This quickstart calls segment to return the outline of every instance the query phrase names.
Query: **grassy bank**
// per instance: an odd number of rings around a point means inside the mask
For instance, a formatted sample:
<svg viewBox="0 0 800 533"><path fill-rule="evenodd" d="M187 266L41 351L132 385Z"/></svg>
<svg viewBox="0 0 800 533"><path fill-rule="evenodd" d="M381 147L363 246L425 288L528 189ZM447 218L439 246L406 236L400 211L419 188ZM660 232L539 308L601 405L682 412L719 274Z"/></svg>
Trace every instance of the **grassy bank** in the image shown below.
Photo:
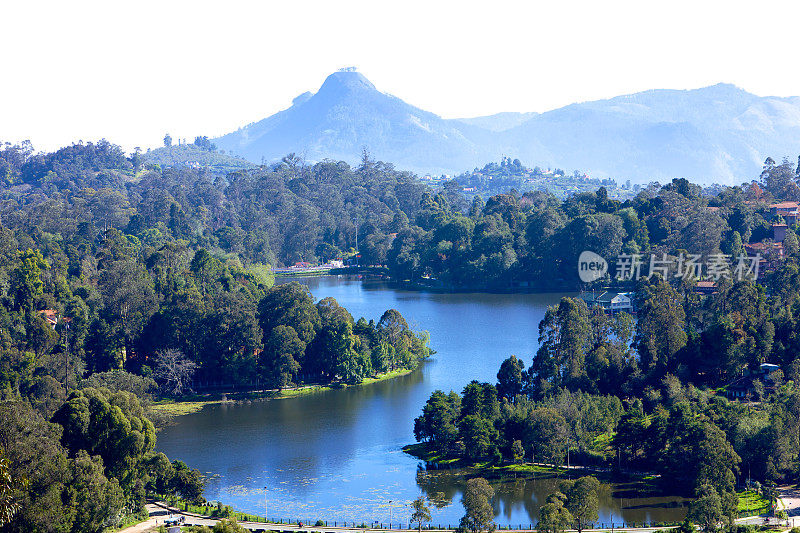
<svg viewBox="0 0 800 533"><path fill-rule="evenodd" d="M472 461L463 458L444 455L440 453L429 443L417 443L403 447L404 452L426 462L435 463L439 468L454 469L461 469L465 477L474 477L478 476L495 481L501 481L531 478L572 478L588 475L594 476L603 482L616 484L618 490L643 496L658 496L664 491L657 485L657 476L643 473L622 473L607 469L574 465L570 468L563 466L550 465L535 463L510 463L496 464L491 461Z"/></svg>
<svg viewBox="0 0 800 533"><path fill-rule="evenodd" d="M529 463L497 465L490 461L471 461L465 458L449 456L438 451L429 443L416 443L403 447L404 452L428 463L436 463L440 467L469 469L470 473L493 479L497 478L525 476L561 476L568 472L567 468L563 467Z"/></svg>
<svg viewBox="0 0 800 533"><path fill-rule="evenodd" d="M309 385L279 390L269 390L245 392L219 392L186 396L180 399L168 399L155 402L150 406L150 410L158 420L168 420L175 417L198 412L208 405L228 403L243 403L255 401L287 399L315 394L349 386L358 386L369 385L407 375L415 370L399 369L365 379L362 383L354 385L337 384L331 385Z"/></svg>
<svg viewBox="0 0 800 533"><path fill-rule="evenodd" d="M747 513L751 515L758 515L766 513L770 510L770 506L769 501L754 491L750 490L746 490L738 492L739 499L738 510L741 513Z"/></svg>
<svg viewBox="0 0 800 533"><path fill-rule="evenodd" d="M108 527L104 529L104 533L114 533L146 521L149 519L149 515L146 510L142 513L128 516L122 519L122 521L116 526L112 527Z"/></svg>

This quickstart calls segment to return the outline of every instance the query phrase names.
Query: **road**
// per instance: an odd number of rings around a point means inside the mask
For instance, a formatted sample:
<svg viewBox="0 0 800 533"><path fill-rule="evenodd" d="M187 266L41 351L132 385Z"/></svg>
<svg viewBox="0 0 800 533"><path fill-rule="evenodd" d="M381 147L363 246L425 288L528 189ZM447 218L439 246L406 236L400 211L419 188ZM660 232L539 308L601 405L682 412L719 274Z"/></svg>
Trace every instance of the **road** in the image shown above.
<svg viewBox="0 0 800 533"><path fill-rule="evenodd" d="M176 508L170 508L164 503L151 503L146 506L150 516L149 520L122 530L118 533L143 533L153 531L167 519L182 516L186 517L183 525L201 525L212 526L216 524L218 520L180 511ZM301 528L297 525L272 523L239 522L240 525L255 532L278 531L289 533L386 533L390 531L394 533L416 533L417 529L394 529L390 530L367 528L337 527L325 527L305 526ZM786 527L793 527L796 522L800 526L800 490L794 487L785 486L778 488L781 502L780 506L786 510L790 518ZM623 529L615 528L613 531L623 533L651 533L658 530L667 528L629 528ZM758 515L737 520L738 524L759 525L766 523L764 518ZM425 533L452 533L452 530L425 529ZM583 530L587 533L606 533L612 530L606 529ZM511 533L530 533L530 530L502 530ZM776 519L772 519L773 525Z"/></svg>
<svg viewBox="0 0 800 533"><path fill-rule="evenodd" d="M163 504L148 504L147 509L150 514L149 520L122 530L118 533L142 533L154 531L168 519L183 516L185 520L182 525L201 525L212 526L216 524L218 520L182 512L176 508L170 508ZM297 525L272 523L268 524L251 522L239 522L240 525L255 532L278 531L289 533L310 533L314 532L327 533L417 533L417 529L394 529L390 530L384 529L341 527L327 527L305 526L301 528ZM662 528L633 528L623 529L615 528L614 532L627 533L652 533ZM425 533L452 533L452 530L424 529ZM530 530L502 530L511 533L530 533ZM587 533L611 532L606 528L605 530L583 530Z"/></svg>

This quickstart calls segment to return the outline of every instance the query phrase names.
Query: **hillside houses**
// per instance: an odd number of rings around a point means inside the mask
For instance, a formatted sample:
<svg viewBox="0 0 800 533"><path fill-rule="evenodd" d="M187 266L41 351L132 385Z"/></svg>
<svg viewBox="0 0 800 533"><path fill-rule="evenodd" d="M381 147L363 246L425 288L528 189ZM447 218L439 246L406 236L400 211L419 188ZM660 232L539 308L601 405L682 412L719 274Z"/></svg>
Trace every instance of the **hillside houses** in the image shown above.
<svg viewBox="0 0 800 533"><path fill-rule="evenodd" d="M601 308L606 312L613 314L622 311L633 312L633 304L632 293L626 292L603 291L598 293L584 293L579 296L587 305L590 309L595 308Z"/></svg>
<svg viewBox="0 0 800 533"><path fill-rule="evenodd" d="M800 203L793 201L785 201L769 205L770 213L776 217L781 216L789 226L796 224L800 215Z"/></svg>
<svg viewBox="0 0 800 533"><path fill-rule="evenodd" d="M753 373L746 371L745 375L733 381L724 388L724 393L728 398L742 401L759 400L759 389L762 393L773 391L779 385L782 378L779 365L768 363L762 363L757 371Z"/></svg>

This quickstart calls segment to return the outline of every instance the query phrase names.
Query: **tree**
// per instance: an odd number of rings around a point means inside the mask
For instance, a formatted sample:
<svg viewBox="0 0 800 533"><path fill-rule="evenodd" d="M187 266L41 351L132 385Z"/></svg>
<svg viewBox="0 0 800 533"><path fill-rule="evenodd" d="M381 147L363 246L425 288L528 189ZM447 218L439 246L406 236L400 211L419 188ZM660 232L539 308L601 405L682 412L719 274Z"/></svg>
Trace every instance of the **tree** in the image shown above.
<svg viewBox="0 0 800 533"><path fill-rule="evenodd" d="M472 415L494 421L499 415L500 411L500 407L497 395L497 389L489 383L483 383L473 380L466 386L462 392L462 416Z"/></svg>
<svg viewBox="0 0 800 533"><path fill-rule="evenodd" d="M173 461L174 475L172 481L172 489L180 495L184 499L190 502L198 504L203 502L202 495L204 487L204 481L201 473L196 469L190 469L186 464L181 461Z"/></svg>
<svg viewBox="0 0 800 533"><path fill-rule="evenodd" d="M425 499L421 496L411 502L411 506L413 511L411 516L409 522L418 524L418 531L421 532L423 523L429 523L432 519L430 510L426 503Z"/></svg>
<svg viewBox="0 0 800 533"><path fill-rule="evenodd" d="M514 440L512 447L512 453L513 459L515 463L519 463L523 462L525 454L524 446L520 440Z"/></svg>
<svg viewBox="0 0 800 533"><path fill-rule="evenodd" d="M90 324L85 341L86 363L89 374L104 372L121 369L125 362L125 351L122 337L114 323L99 317Z"/></svg>
<svg viewBox="0 0 800 533"><path fill-rule="evenodd" d="M216 145L211 142L207 136L196 136L194 140L194 144L198 147L204 150L208 151L212 151L212 152L216 150Z"/></svg>
<svg viewBox="0 0 800 533"><path fill-rule="evenodd" d="M269 335L272 330L279 325L291 326L297 334L300 340L307 344L314 340L317 331L321 326L319 312L314 304L314 300L307 286L293 282L286 284L278 285L271 288L259 303L258 310L260 325L265 335Z"/></svg>
<svg viewBox="0 0 800 533"><path fill-rule="evenodd" d="M494 511L490 501L494 496L494 491L487 481L483 478L475 478L468 481L462 499L462 503L465 509L465 515L460 519L458 531L463 532L478 533L484 531L492 532L495 530L494 517Z"/></svg>
<svg viewBox="0 0 800 533"><path fill-rule="evenodd" d="M798 186L795 182L795 170L789 160L784 158L781 164L776 164L775 161L768 157L764 164L764 168L761 175L761 179L764 184L766 189L776 198L781 199L790 199L796 197L798 190Z"/></svg>
<svg viewBox="0 0 800 533"><path fill-rule="evenodd" d="M406 321L400 313L394 309L389 309L381 317L377 325L378 332L392 345L396 346L402 337L411 331Z"/></svg>
<svg viewBox="0 0 800 533"><path fill-rule="evenodd" d="M721 495L713 486L705 484L700 487L698 491L696 500L691 505L687 517L692 521L699 525L704 531L715 531L723 527L729 527L733 522L737 513L737 503L738 499L735 493L723 492Z"/></svg>
<svg viewBox="0 0 800 533"><path fill-rule="evenodd" d="M13 297L18 309L28 310L32 310L36 298L42 294L43 283L41 279L42 269L50 268L39 250L35 250L29 249L23 252L18 251L16 263L15 267L11 270L9 282L10 282L9 292Z"/></svg>
<svg viewBox="0 0 800 533"><path fill-rule="evenodd" d="M531 368L534 393L539 397L553 389L565 385L571 388L578 388L584 385L586 376L586 352L589 346L590 335L591 331L587 306L582 300L565 297L561 299L558 306L549 308L539 326L539 341L540 345Z"/></svg>
<svg viewBox="0 0 800 533"><path fill-rule="evenodd" d="M523 431L523 443L526 449L531 449L533 461L548 464L560 464L564 457L567 429L567 423L563 416L553 408L547 407L533 409L524 422Z"/></svg>
<svg viewBox="0 0 800 533"><path fill-rule="evenodd" d="M762 492L762 496L768 500L770 504L771 509L775 509L779 495L776 484L772 482L763 486Z"/></svg>
<svg viewBox="0 0 800 533"><path fill-rule="evenodd" d="M782 244L786 255L791 257L800 255L800 239L798 239L798 235L792 229L788 229Z"/></svg>
<svg viewBox="0 0 800 533"><path fill-rule="evenodd" d="M566 496L559 491L548 496L545 504L540 508L539 515L539 521L537 525L537 530L546 533L562 533L573 524L574 519L570 512L565 506Z"/></svg>
<svg viewBox="0 0 800 533"><path fill-rule="evenodd" d="M165 495L174 494L175 486L174 482L175 474L175 468L164 453L150 453L145 459L142 464L143 470L146 474L147 486L148 491L161 495Z"/></svg>
<svg viewBox="0 0 800 533"><path fill-rule="evenodd" d="M561 488L566 497L566 506L573 518L577 529L579 533L598 519L598 510L599 506L598 493L600 486L599 482L594 476L586 476L573 481L563 483Z"/></svg>
<svg viewBox="0 0 800 533"><path fill-rule="evenodd" d="M101 274L99 284L107 308L121 323L121 331L124 337L126 349L132 346L134 337L140 333L151 316L157 311L159 300L153 288L153 283L150 276L141 264L130 258L112 262Z"/></svg>
<svg viewBox="0 0 800 533"><path fill-rule="evenodd" d="M222 274L223 266L220 260L212 255L206 250L201 248L194 255L190 264L190 269L201 289L203 296L214 289L216 283Z"/></svg>
<svg viewBox="0 0 800 533"><path fill-rule="evenodd" d="M502 363L497 374L498 384L497 383L498 394L500 398L504 398L511 402L515 401L517 395L522 393L524 386L523 376L524 366L521 360L517 359L516 356L512 355Z"/></svg>
<svg viewBox="0 0 800 533"><path fill-rule="evenodd" d="M69 485L76 491L75 508L75 530L94 532L102 531L111 518L120 515L125 502L125 495L117 479L107 477L105 473L102 459L96 456L92 457L84 450L79 450L74 460L71 464L73 478Z"/></svg>
<svg viewBox="0 0 800 533"><path fill-rule="evenodd" d="M640 357L641 370L656 379L669 372L674 372L678 363L676 355L686 344L687 340L685 313L680 296L672 286L661 278L657 278L654 283L644 282L637 292L637 309L636 344Z"/></svg>
<svg viewBox="0 0 800 533"><path fill-rule="evenodd" d="M134 394L122 391L112 393L106 389L85 388L71 393L67 401L53 416L53 420L63 428L61 443L74 454L83 449L93 456L99 454L110 476L120 479L134 471L144 455L152 450L155 444L155 427L144 415L144 411Z"/></svg>
<svg viewBox="0 0 800 533"><path fill-rule="evenodd" d="M458 439L458 429L455 424L459 417L461 400L457 393L452 392L447 395L437 389L431 395L423 408L422 414L414 420L414 430L415 438L419 441L425 440L434 443L441 450L446 450Z"/></svg>
<svg viewBox="0 0 800 533"><path fill-rule="evenodd" d="M290 384L300 368L300 361L305 353L306 345L298 336L293 327L281 324L274 328L266 337L262 354L262 371L273 386L281 389Z"/></svg>
<svg viewBox="0 0 800 533"><path fill-rule="evenodd" d="M499 439L499 433L490 420L476 415L468 415L463 418L459 424L459 438L463 441L467 456L473 459L478 459L486 456L495 447L496 443Z"/></svg>
<svg viewBox="0 0 800 533"><path fill-rule="evenodd" d="M179 396L183 394L184 390L189 388L196 368L196 363L187 358L180 350L174 349L165 349L157 352L155 364L154 377L161 385L166 392L174 396Z"/></svg>

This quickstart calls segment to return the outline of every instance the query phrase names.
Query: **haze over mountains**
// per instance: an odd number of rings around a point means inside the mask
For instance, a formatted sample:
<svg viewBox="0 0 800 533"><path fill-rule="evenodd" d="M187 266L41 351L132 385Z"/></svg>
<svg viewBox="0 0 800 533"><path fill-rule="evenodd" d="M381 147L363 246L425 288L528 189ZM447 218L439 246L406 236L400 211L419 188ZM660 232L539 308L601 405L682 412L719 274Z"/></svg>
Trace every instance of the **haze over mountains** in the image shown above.
<svg viewBox="0 0 800 533"><path fill-rule="evenodd" d="M524 164L585 170L592 176L639 182L685 177L699 182L737 184L757 177L766 156L796 158L800 151L800 97L759 97L727 83L694 90L654 90L603 100L575 104L543 113L507 113L467 119L445 119L380 91L360 73L353 71L340 71L329 75L317 93L300 94L288 109L214 140L218 147L257 163L274 161L293 151L311 162L329 158L354 163L360 160L362 148L367 147L373 158L393 163L399 168L426 174L457 174L505 156L521 159Z"/></svg>

